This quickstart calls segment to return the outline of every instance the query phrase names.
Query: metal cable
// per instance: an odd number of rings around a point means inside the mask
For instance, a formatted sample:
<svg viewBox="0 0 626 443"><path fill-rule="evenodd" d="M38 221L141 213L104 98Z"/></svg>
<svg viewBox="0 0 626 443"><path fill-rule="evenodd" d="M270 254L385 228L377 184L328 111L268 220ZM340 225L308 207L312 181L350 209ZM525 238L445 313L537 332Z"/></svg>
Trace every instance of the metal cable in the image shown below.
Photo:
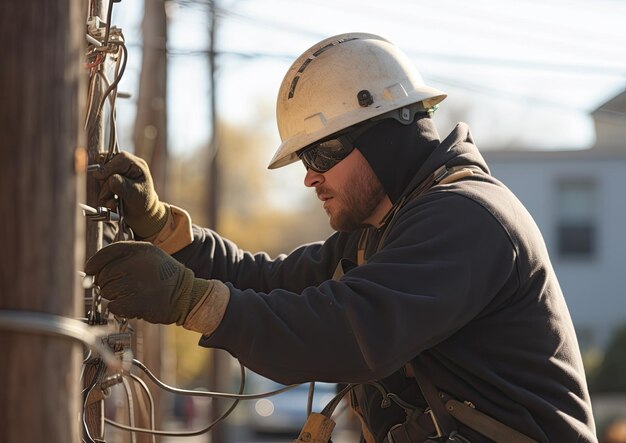
<svg viewBox="0 0 626 443"><path fill-rule="evenodd" d="M87 403L91 392L96 386L99 380L103 377L106 372L106 366L100 358L94 361L89 363L96 366L96 372L90 385L82 391L83 399L83 406L81 416L83 428L83 441L87 443L97 443L91 435L89 428L86 421L86 416L85 412L87 407ZM85 435L86 437L89 440L85 440Z"/></svg>
<svg viewBox="0 0 626 443"><path fill-rule="evenodd" d="M153 397L145 382L141 378L134 374L129 373L130 377L138 384L139 384L148 399L149 403L149 407L150 427L151 430L155 430L155 406ZM156 436L152 434L152 442L156 443Z"/></svg>
<svg viewBox="0 0 626 443"><path fill-rule="evenodd" d="M127 378L123 377L122 382L126 393L128 408L129 423L129 427L135 428L135 419L134 404L132 392L130 384ZM134 432L130 432L131 439L131 443L136 443L136 436Z"/></svg>
<svg viewBox="0 0 626 443"><path fill-rule="evenodd" d="M0 310L0 329L10 330L28 333L37 333L58 336L75 340L81 342L100 354L105 363L112 369L117 370L123 370L122 362L118 360L110 350L102 343L100 336L96 335L93 328L86 325L78 320L47 313L31 311L13 310Z"/></svg>
<svg viewBox="0 0 626 443"><path fill-rule="evenodd" d="M137 359L133 359L132 364L136 366L146 373L151 380L159 387L167 391L182 395L205 397L224 398L229 399L250 400L268 397L276 395L298 387L300 385L291 385L277 390L256 394L240 394L225 393L206 391L201 391L187 390L173 387L166 384L160 380L148 370L146 366Z"/></svg>
<svg viewBox="0 0 626 443"><path fill-rule="evenodd" d="M204 428L196 431L186 432L166 431L132 427L121 424L109 419L105 418L105 422L115 427L135 432L144 433L155 435L182 437L190 437L200 435L209 431L218 424L224 420L230 415L237 405L242 397L246 397L243 394L245 386L245 368L240 364L241 380L238 394L227 394L213 395L214 398L223 395L229 395L223 398L235 398L230 407L219 417ZM156 383L156 377L150 373L139 361L133 359L133 365L136 362L141 364L140 368ZM193 395L204 392L194 391L187 391L195 394L182 394L185 395ZM157 385L166 385L159 381ZM186 391L173 388L176 391ZM203 393L208 395L208 392Z"/></svg>

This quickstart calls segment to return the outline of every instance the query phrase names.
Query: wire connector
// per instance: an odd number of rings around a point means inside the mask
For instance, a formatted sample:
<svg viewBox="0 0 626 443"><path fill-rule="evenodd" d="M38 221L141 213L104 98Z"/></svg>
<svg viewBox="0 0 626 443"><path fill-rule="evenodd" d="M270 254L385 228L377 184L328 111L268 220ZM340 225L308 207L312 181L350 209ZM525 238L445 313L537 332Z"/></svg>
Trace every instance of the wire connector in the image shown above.
<svg viewBox="0 0 626 443"><path fill-rule="evenodd" d="M90 16L87 20L86 25L87 23L87 33L93 38L99 41L103 40L105 36L106 32L106 24L100 17L96 16ZM101 46L101 44L97 46Z"/></svg>
<svg viewBox="0 0 626 443"><path fill-rule="evenodd" d="M119 214L105 207L100 207L94 208L90 206L83 204L79 203L79 205L83 211L83 215L84 215L89 219L93 221L119 222L120 218Z"/></svg>

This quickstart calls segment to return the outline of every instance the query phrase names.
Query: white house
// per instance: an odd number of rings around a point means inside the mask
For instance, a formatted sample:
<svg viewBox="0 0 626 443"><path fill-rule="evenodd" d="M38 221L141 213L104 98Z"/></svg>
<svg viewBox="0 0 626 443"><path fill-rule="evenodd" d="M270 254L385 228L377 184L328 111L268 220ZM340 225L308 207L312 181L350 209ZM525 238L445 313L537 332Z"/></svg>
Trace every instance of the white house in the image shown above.
<svg viewBox="0 0 626 443"><path fill-rule="evenodd" d="M596 130L596 144L589 149L573 151L489 151L483 152L493 175L504 182L521 200L535 219L541 230L551 254L552 261L567 301L583 350L593 346L603 347L615 327L626 322L626 91L596 109L592 114Z"/></svg>

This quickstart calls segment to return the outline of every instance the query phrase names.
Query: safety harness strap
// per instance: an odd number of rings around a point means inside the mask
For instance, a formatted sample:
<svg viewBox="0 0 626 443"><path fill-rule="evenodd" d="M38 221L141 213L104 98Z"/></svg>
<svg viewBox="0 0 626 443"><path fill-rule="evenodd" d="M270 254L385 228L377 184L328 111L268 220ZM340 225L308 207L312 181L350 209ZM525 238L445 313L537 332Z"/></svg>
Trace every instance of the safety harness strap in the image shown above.
<svg viewBox="0 0 626 443"><path fill-rule="evenodd" d="M478 167L469 165L465 166L448 167L443 165L438 168L412 190L406 194L391 208L382 221L382 226L377 229L382 229L383 233L379 238L376 245L376 251L380 250L385 239L389 231L389 227L393 224L398 213L405 205L405 204L421 195L434 186L442 184L448 184L472 176L476 172L482 172ZM356 259L359 266L366 263L365 253L370 239L370 233L373 228L363 230L359 240Z"/></svg>
<svg viewBox="0 0 626 443"><path fill-rule="evenodd" d="M438 390L415 360L406 364L416 380L421 391L433 414L433 421L441 432L437 435L449 436L456 433L456 423L454 419L497 443L537 443L537 441L493 418L477 410L471 403L459 401Z"/></svg>
<svg viewBox="0 0 626 443"><path fill-rule="evenodd" d="M444 405L437 389L415 361L410 361L408 364L411 368L418 385L430 409L436 429L438 437L443 436L449 436L452 432L457 430L456 423Z"/></svg>
<svg viewBox="0 0 626 443"><path fill-rule="evenodd" d="M527 436L483 413L471 406L457 400L451 399L446 402L446 407L450 414L460 422L498 443L502 442L507 443L537 443L537 441Z"/></svg>

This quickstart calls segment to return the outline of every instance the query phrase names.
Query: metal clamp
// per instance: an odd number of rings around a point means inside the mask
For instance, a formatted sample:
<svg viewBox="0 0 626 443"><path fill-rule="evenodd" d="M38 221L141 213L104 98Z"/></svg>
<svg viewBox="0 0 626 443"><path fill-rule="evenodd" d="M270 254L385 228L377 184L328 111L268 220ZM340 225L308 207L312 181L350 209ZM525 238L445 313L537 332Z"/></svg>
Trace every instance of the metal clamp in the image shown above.
<svg viewBox="0 0 626 443"><path fill-rule="evenodd" d="M120 221L120 217L118 213L112 211L108 208L104 207L100 207L94 208L85 204L79 203L79 205L83 211L83 215L84 215L89 219L93 221L99 221L118 222Z"/></svg>

